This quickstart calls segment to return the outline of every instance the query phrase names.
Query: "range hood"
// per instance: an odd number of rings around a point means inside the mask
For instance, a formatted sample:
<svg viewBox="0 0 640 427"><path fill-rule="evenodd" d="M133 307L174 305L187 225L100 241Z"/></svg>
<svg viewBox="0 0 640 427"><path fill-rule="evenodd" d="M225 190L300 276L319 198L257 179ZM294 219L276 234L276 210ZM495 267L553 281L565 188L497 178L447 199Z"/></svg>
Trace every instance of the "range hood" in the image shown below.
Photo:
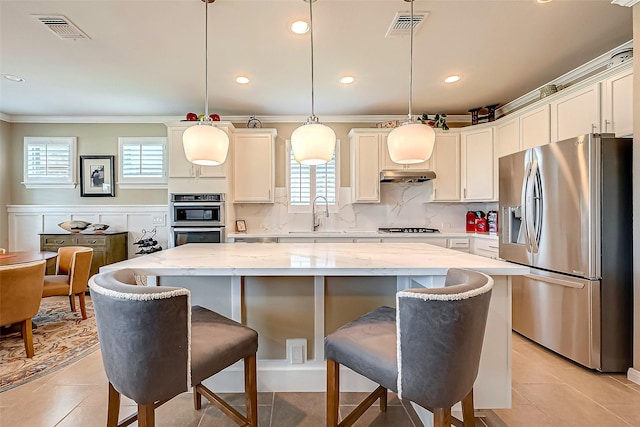
<svg viewBox="0 0 640 427"><path fill-rule="evenodd" d="M399 182L405 182L418 183L428 181L436 178L435 172L431 170L408 169L406 170L384 170L380 172L380 182L390 182L394 183Z"/></svg>

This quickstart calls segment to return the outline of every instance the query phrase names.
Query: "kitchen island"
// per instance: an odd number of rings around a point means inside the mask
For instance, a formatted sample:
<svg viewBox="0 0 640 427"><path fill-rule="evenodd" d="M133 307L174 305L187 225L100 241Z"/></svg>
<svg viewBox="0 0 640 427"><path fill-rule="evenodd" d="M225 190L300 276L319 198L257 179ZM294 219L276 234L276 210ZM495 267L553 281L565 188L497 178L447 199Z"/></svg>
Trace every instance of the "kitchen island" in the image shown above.
<svg viewBox="0 0 640 427"><path fill-rule="evenodd" d="M511 289L510 276L529 273L527 267L477 256L424 243L321 243L189 244L102 267L101 272L130 268L138 274L148 276L148 283L189 288L192 293L192 304L205 306L256 329L259 334L258 368L259 391L325 391L324 336L345 323L381 305L395 306L395 292L412 287L442 287L448 268L467 268L490 274L495 279L479 374L474 393L477 408L502 408L511 406ZM220 391L241 391L243 382L241 366L232 366L214 378L212 387ZM341 390L346 391L372 390L372 383L350 371L342 373ZM286 339L306 339L303 363L291 364L287 352Z"/></svg>

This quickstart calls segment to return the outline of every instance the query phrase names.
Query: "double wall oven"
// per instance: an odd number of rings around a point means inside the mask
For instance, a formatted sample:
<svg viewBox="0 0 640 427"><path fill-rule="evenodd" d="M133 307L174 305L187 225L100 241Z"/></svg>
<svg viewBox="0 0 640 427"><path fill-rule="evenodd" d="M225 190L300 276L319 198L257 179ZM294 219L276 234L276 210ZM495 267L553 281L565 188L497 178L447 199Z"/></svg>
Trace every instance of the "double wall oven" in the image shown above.
<svg viewBox="0 0 640 427"><path fill-rule="evenodd" d="M171 231L171 239L170 246L174 247L189 243L222 243L226 241L225 224L225 199L224 194L210 193L202 194L194 194L172 193L170 201Z"/></svg>

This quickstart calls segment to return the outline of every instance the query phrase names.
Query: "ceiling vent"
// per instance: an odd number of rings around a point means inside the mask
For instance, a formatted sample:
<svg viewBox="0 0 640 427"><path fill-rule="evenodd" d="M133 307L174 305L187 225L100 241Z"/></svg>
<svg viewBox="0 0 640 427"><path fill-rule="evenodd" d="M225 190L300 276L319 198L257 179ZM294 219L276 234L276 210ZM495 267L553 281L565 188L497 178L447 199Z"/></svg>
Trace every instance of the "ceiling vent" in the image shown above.
<svg viewBox="0 0 640 427"><path fill-rule="evenodd" d="M88 36L72 23L69 19L62 15L31 15L36 19L47 27L61 39L65 40L90 39Z"/></svg>
<svg viewBox="0 0 640 427"><path fill-rule="evenodd" d="M411 12L397 12L385 36L386 38L393 37L398 37L408 35L410 35L411 25ZM413 20L413 25L414 33L421 27L423 22L428 16L430 12L418 12L414 11Z"/></svg>

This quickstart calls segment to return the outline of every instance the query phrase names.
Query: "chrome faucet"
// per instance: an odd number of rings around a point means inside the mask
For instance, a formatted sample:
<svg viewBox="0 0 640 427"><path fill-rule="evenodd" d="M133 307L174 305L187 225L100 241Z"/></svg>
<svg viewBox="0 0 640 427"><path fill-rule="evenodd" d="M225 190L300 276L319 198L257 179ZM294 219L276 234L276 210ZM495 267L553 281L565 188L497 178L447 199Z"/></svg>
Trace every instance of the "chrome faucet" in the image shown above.
<svg viewBox="0 0 640 427"><path fill-rule="evenodd" d="M316 213L316 201L319 199L324 199L325 205L325 215L327 218L329 217L328 202L325 196L316 196L312 204L313 227L313 231L317 231L317 230L320 225L319 217Z"/></svg>

